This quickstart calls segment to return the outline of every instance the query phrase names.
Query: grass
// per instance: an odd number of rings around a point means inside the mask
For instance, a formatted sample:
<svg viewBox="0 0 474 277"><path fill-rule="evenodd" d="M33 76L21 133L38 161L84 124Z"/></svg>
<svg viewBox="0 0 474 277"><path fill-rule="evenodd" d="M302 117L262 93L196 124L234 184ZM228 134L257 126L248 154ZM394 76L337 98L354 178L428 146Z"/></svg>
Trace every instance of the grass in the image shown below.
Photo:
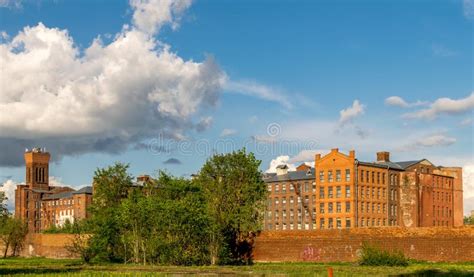
<svg viewBox="0 0 474 277"><path fill-rule="evenodd" d="M0 275L21 275L32 276L37 275L60 276L181 276L190 274L204 276L229 276L234 275L257 276L327 276L327 267L333 267L334 276L474 276L474 262L468 263L434 263L412 262L406 267L362 266L350 263L258 263L252 266L192 266L188 267L168 266L153 266L114 264L103 264L87 265L78 260L64 259L28 258L9 258L0 260Z"/></svg>

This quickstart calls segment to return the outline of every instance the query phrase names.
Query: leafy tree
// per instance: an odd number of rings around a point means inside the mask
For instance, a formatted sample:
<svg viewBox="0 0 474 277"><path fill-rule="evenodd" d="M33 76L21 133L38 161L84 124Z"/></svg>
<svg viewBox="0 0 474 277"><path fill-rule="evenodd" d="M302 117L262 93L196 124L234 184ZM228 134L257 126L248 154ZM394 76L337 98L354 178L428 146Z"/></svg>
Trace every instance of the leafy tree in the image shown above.
<svg viewBox="0 0 474 277"><path fill-rule="evenodd" d="M464 225L474 225L474 216L465 216L464 219Z"/></svg>
<svg viewBox="0 0 474 277"><path fill-rule="evenodd" d="M17 256L23 247L23 243L28 231L27 225L20 219L8 216L5 220L4 218L3 223L0 227L0 239L5 246L3 258L7 258L8 250L11 249L12 256Z"/></svg>
<svg viewBox="0 0 474 277"><path fill-rule="evenodd" d="M251 152L247 154L245 149L226 154L217 154L211 157L204 165L196 178L196 182L202 189L206 198L208 213L212 221L212 229L210 235L210 252L212 264L243 264L251 263L251 252L255 235L261 230L262 212L267 193L259 167L261 163Z"/></svg>
<svg viewBox="0 0 474 277"><path fill-rule="evenodd" d="M128 193L132 186L132 177L128 172L129 165L117 163L112 166L102 169L96 169L93 180L94 192L93 202L91 206L91 223L93 236L91 237L90 246L97 257L100 259L111 261L121 261L123 257L123 245L120 239L120 229L121 223L119 219L119 209L122 201L127 197Z"/></svg>
<svg viewBox="0 0 474 277"><path fill-rule="evenodd" d="M5 219L9 214L9 210L8 212L6 201L8 200L5 194L5 192L1 191L0 192L0 222Z"/></svg>

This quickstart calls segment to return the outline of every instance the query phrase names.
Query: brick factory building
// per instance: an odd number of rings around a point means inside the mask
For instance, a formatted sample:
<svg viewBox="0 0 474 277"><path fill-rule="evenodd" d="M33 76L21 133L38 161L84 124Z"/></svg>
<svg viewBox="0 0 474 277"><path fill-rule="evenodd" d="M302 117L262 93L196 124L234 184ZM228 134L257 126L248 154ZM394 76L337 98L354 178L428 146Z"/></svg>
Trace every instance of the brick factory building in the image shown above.
<svg viewBox="0 0 474 277"><path fill-rule="evenodd" d="M15 191L15 217L24 219L28 225L29 232L39 232L47 229L53 226L61 226L68 221L72 223L76 220L87 218L88 216L87 208L90 204L92 200L92 187L88 186L76 191L69 187L49 186L49 166L50 154L39 148L35 148L30 151L27 150L24 155L26 167L26 184L18 185Z"/></svg>
<svg viewBox="0 0 474 277"><path fill-rule="evenodd" d="M401 162L391 162L389 152L378 152L376 162L357 161L353 150L347 156L336 149L332 149L330 153L322 157L319 153L315 157L315 169L303 164L294 171L289 171L286 165L277 166L277 173L266 174L264 180L267 184L269 195L264 222L264 230L307 230L341 228L389 226L414 227L443 226L451 227L463 225L462 169L458 167L446 167L436 166L426 159Z"/></svg>

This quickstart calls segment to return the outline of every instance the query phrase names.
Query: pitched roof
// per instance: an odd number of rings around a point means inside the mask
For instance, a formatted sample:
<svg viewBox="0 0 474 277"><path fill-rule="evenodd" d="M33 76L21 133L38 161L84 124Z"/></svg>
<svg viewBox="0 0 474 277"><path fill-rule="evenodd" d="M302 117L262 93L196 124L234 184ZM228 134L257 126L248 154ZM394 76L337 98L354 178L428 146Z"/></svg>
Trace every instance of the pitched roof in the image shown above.
<svg viewBox="0 0 474 277"><path fill-rule="evenodd" d="M402 170L404 169L397 164L398 163L388 162L369 162L359 161L360 166L361 165L370 166L388 169L386 168L393 169Z"/></svg>
<svg viewBox="0 0 474 277"><path fill-rule="evenodd" d="M419 160L407 161L397 162L397 163L401 168L405 169L424 160L425 159L423 159Z"/></svg>
<svg viewBox="0 0 474 277"><path fill-rule="evenodd" d="M315 173L314 168L311 168L308 172L306 171L288 171L287 174L278 175L275 173L271 173L264 175L263 180L268 183L269 182L287 181L300 180L311 180L315 179Z"/></svg>
<svg viewBox="0 0 474 277"><path fill-rule="evenodd" d="M50 200L66 198L71 198L73 195L73 191L66 191L68 192L63 192L47 195L42 198L44 200Z"/></svg>

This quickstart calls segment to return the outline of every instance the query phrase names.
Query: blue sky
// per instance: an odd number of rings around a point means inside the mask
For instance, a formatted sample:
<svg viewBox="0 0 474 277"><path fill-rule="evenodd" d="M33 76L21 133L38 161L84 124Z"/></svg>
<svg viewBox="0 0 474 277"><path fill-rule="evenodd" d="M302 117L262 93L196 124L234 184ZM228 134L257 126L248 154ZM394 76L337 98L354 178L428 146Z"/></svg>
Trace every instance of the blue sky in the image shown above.
<svg viewBox="0 0 474 277"><path fill-rule="evenodd" d="M47 145L56 161L51 167L51 174L66 184L76 186L90 183L94 170L118 161L131 163L132 174L153 173L159 169L186 176L197 171L206 159L223 139L238 148L246 144L262 161L262 170L268 170L271 161L296 164L310 160L314 153L336 147L344 151L354 148L358 159L372 161L377 150L391 150L393 160L428 158L437 164L463 166L471 178L474 170L473 125L473 1L212 1L200 0L169 7L172 17L168 18L160 13L138 14L138 8L125 1L4 1L0 2L1 49L11 55L2 61L7 77L2 80L1 114L17 113L19 107L49 111L40 119L33 118L33 113L12 116L0 123L2 152L0 181L24 182L24 170L21 164L22 148ZM147 108L161 109L156 118L138 128L136 122L125 124L127 116L141 118L140 108L119 106L119 116L86 99L79 85L71 88L83 105L76 114L57 108L58 100L30 102L43 89L57 97L53 87L97 79L85 67L95 64L137 60L110 50L97 53L109 57L104 60L87 53L96 38L101 37L101 51L135 30L146 35L136 40L143 45L154 41L152 52L141 49L144 55L162 53L162 45L166 45L175 58L169 65L150 67L150 79L141 80L135 69L117 80L131 81L123 86L155 98ZM27 39L50 32L41 40L69 40L78 53L70 57L68 50L50 47L48 61L31 68L17 54L24 50L15 45L15 39L22 43L38 57L43 45ZM159 137L164 125L169 130L163 141L187 150L172 149L169 153L150 153L150 142ZM179 59L200 65L208 63L218 69L202 69L202 74L185 75L196 70L190 63L178 73L172 70ZM22 65L40 81L11 77ZM109 86L109 97L133 97ZM154 69L160 77L169 73L171 80L152 81ZM469 180L466 196L474 199L474 181ZM200 88L188 87L203 75L207 76ZM110 126L105 126L97 117L112 118ZM64 131L52 131L40 124L51 124ZM267 131L270 123L278 129L276 135ZM150 89L158 89L162 94L148 95ZM67 30L67 36L58 35L54 30ZM71 71L70 75L61 78L61 70ZM163 163L170 158L177 159L180 163ZM195 93L187 99L187 88ZM152 5L142 9L160 9ZM14 106L14 102L22 102L23 106ZM30 34L23 29L30 25ZM85 121L74 120L83 116ZM96 122L90 126L83 122ZM206 151L195 150L202 146ZM283 146L290 141L291 147Z"/></svg>

